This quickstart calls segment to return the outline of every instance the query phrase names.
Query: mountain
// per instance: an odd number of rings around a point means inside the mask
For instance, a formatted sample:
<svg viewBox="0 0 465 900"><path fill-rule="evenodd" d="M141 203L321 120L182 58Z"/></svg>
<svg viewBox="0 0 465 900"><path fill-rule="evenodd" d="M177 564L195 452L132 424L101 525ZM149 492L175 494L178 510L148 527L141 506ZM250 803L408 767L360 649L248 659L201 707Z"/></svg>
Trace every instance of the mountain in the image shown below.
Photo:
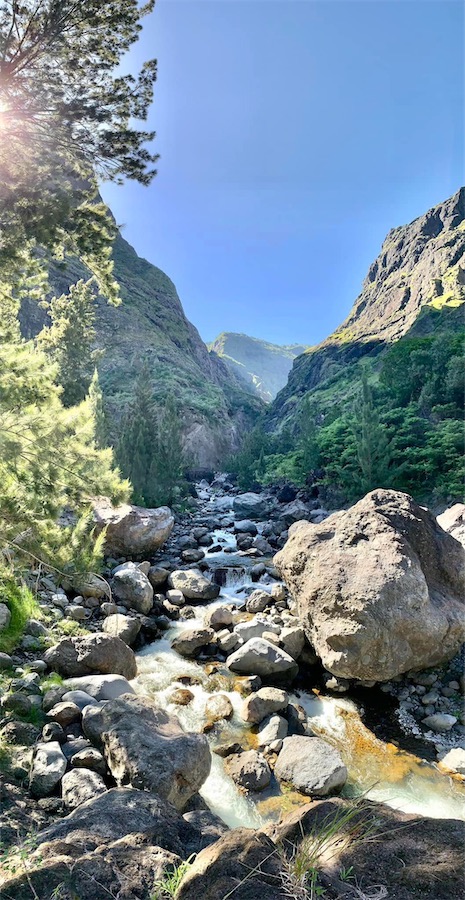
<svg viewBox="0 0 465 900"><path fill-rule="evenodd" d="M463 325L462 306L465 299L465 188L461 188L454 196L436 206L409 224L391 230L383 243L380 254L370 268L361 290L346 320L323 343L309 349L295 360L286 385L273 401L268 414L268 427L279 431L285 423L293 427L303 398L307 393L316 394L327 404L345 397L355 364L382 354L391 344L408 334L412 336L429 333L448 323L447 327Z"/></svg>
<svg viewBox="0 0 465 900"><path fill-rule="evenodd" d="M193 464L200 467L216 467L240 443L241 435L252 424L263 405L245 389L243 384L215 354L208 351L197 330L186 318L174 284L166 274L146 260L141 258L122 236L118 235L113 249L114 273L121 289L122 304L118 307L111 306L103 298L98 300L96 322L97 344L104 352L98 364L100 382L115 438L118 431L118 424L126 404L131 396L134 380L144 360L149 362L153 376L154 398L162 402L170 392L174 393L182 413L186 451ZM50 279L54 292L59 294L67 290L70 283L89 275L79 260L68 260L65 268L53 264ZM23 304L21 315L22 332L27 337L35 336L48 319L36 303L30 301Z"/></svg>
<svg viewBox="0 0 465 900"><path fill-rule="evenodd" d="M217 337L215 341L208 345L236 376L240 378L250 391L268 403L273 400L276 395L285 385L294 359L308 348L302 345L279 346L268 342L239 333L224 332Z"/></svg>

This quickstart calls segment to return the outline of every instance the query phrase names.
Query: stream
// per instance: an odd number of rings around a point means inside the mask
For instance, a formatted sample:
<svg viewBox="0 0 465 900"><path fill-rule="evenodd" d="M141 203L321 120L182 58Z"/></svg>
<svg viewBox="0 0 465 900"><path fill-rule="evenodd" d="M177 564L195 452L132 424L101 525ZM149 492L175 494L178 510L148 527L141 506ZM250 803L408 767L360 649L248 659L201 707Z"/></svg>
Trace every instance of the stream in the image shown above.
<svg viewBox="0 0 465 900"><path fill-rule="evenodd" d="M338 749L348 770L348 781L342 793L343 797L364 796L403 811L438 818L465 819L465 784L442 772L434 765L377 738L364 724L356 704L346 697L325 696L316 691L289 689L289 700L303 708L308 718L308 733L318 735ZM229 721L223 720L207 735L212 748L221 743L241 743L243 747L254 747L254 728L242 720L239 713L244 698L238 690L239 679L221 663L197 662L182 657L171 648L172 641L186 630L203 627L206 612L217 605L243 606L244 590L252 583L248 568L257 561L235 551L235 538L230 532L217 530L214 534L216 544L222 544L223 550L214 552L207 551L206 558L213 567L221 568L225 582L218 599L205 606L195 605L195 618L174 622L165 635L137 653L138 675L133 684L136 691L152 698L159 706L176 715L186 731L201 732L206 722L205 703L215 690L227 695L235 712ZM225 771L223 758L213 752L211 773L199 792L210 809L230 827L259 827L266 822L277 820L295 807L309 802L310 798L292 790L282 789L273 777L270 786L259 794L244 795ZM184 707L171 701L174 690L187 686L194 698ZM269 589L269 583L254 582L254 588Z"/></svg>

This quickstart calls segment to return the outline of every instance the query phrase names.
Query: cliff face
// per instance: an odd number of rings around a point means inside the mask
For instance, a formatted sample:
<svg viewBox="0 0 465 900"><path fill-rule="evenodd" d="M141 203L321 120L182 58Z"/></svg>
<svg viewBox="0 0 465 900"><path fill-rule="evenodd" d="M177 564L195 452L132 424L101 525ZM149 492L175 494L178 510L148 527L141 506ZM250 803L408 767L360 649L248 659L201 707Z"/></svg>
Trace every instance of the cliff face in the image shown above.
<svg viewBox="0 0 465 900"><path fill-rule="evenodd" d="M461 318L460 306L465 300L465 188L461 188L456 194L407 225L396 228L389 232L378 257L372 265L348 317L334 333L319 345L308 350L295 361L286 386L278 395L270 408L269 421L272 427L279 428L285 420L291 425L295 410L304 394L317 389L365 356L373 357L382 352L388 345L417 328L417 323L428 317L427 329L434 326L434 312L440 310L452 312L457 309L457 319Z"/></svg>
<svg viewBox="0 0 465 900"><path fill-rule="evenodd" d="M225 332L220 335L209 347L227 366L230 371L254 394L269 403L285 385L294 359L306 350L305 346L301 345L279 346L244 334Z"/></svg>
<svg viewBox="0 0 465 900"><path fill-rule="evenodd" d="M260 401L250 396L242 384L215 354L209 353L197 330L187 319L173 283L161 270L138 256L134 249L119 235L114 246L115 275L121 289L122 304L116 308L108 305L103 299L98 301L96 322L97 346L105 351L98 365L100 381L116 436L121 415L132 392L133 383L143 361L148 361L152 372L155 399L161 402L173 391L183 415L185 445L193 465L215 467L239 444L241 433L255 418L261 407ZM65 270L55 266L51 272L51 282L55 293L66 291L70 283L87 276L85 270L78 260L71 260ZM23 333L31 337L38 332L46 320L42 311L34 303L25 303L21 318Z"/></svg>

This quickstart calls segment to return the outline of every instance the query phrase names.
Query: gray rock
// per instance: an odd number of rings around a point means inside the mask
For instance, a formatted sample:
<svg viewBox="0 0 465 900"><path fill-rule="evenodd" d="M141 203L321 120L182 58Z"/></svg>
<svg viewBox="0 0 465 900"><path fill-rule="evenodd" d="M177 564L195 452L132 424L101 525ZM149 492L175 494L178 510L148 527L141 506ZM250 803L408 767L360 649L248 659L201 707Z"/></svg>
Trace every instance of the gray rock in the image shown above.
<svg viewBox="0 0 465 900"><path fill-rule="evenodd" d="M246 604L247 613L256 613L264 611L271 602L271 595L265 591L257 589L252 592L247 599Z"/></svg>
<svg viewBox="0 0 465 900"><path fill-rule="evenodd" d="M124 504L118 507L113 507L109 498L99 498L93 502L97 533L105 529L105 546L107 555L139 558L152 556L154 552L162 546L168 538L174 525L174 518L169 507L162 507L153 509Z"/></svg>
<svg viewBox="0 0 465 900"><path fill-rule="evenodd" d="M8 669L12 667L13 663L12 662L12 658L8 654L1 652L0 655L0 671L3 671Z"/></svg>
<svg viewBox="0 0 465 900"><path fill-rule="evenodd" d="M146 698L126 695L118 699L110 701L99 709L88 707L83 713L83 730L86 735L103 753L110 771L118 784L129 784L141 790L153 791L179 809L183 808L193 794L197 792L209 774L211 758L207 740L204 735L183 733L177 718L158 708Z"/></svg>
<svg viewBox="0 0 465 900"><path fill-rule="evenodd" d="M443 732L450 731L452 727L456 724L458 720L455 716L443 713L433 713L422 720L422 723L428 728L436 732Z"/></svg>
<svg viewBox="0 0 465 900"><path fill-rule="evenodd" d="M242 705L241 712L241 717L247 722L254 724L262 722L265 718L273 713L281 711L286 709L288 705L288 693L280 688L266 687L260 689L246 698Z"/></svg>
<svg viewBox="0 0 465 900"><path fill-rule="evenodd" d="M75 768L83 768L91 770L104 777L107 772L107 767L103 755L95 748L91 747L87 747L75 753L70 759L71 766Z"/></svg>
<svg viewBox="0 0 465 900"><path fill-rule="evenodd" d="M237 624L234 628L235 633L244 641L248 641L252 638L261 637L267 631L279 634L281 630L280 626L273 623L270 618L267 618L258 616L249 621Z"/></svg>
<svg viewBox="0 0 465 900"><path fill-rule="evenodd" d="M90 675L82 677L72 678L67 679L64 684L63 693L68 690L84 692L97 701L116 699L123 694L130 693L135 693L134 689L123 676L111 675Z"/></svg>
<svg viewBox="0 0 465 900"><path fill-rule="evenodd" d="M270 783L271 777L271 770L264 756L260 753L254 750L250 750L239 754L228 755L225 765L226 770L233 780L237 784L246 790L255 792L263 790Z"/></svg>
<svg viewBox="0 0 465 900"><path fill-rule="evenodd" d="M153 602L153 587L145 574L133 563L127 563L114 569L112 585L114 596L127 607L144 614L148 614L152 608Z"/></svg>
<svg viewBox="0 0 465 900"><path fill-rule="evenodd" d="M174 607L181 608L185 605L185 598L182 591L174 589L169 589L166 593L166 598L165 605L167 603Z"/></svg>
<svg viewBox="0 0 465 900"><path fill-rule="evenodd" d="M104 632L117 637L124 641L128 646L132 646L141 629L141 624L139 619L124 615L116 614L114 615L109 615L105 620L102 627Z"/></svg>
<svg viewBox="0 0 465 900"><path fill-rule="evenodd" d="M31 698L23 692L6 693L1 699L1 706L3 710L21 715L28 715L31 711L32 707Z"/></svg>
<svg viewBox="0 0 465 900"><path fill-rule="evenodd" d="M181 635L172 642L172 648L182 656L189 658L194 657L200 652L201 648L210 643L215 638L215 632L210 628L204 628L202 629L195 629L183 631Z"/></svg>
<svg viewBox="0 0 465 900"><path fill-rule="evenodd" d="M209 601L218 597L220 590L220 586L210 581L198 571L193 569L187 570L177 570L171 573L168 582L171 588L181 591L185 598L193 602Z"/></svg>
<svg viewBox="0 0 465 900"><path fill-rule="evenodd" d="M149 568L147 576L149 581L154 589L159 589L162 585L166 583L169 575L169 571L165 568L153 565Z"/></svg>
<svg viewBox="0 0 465 900"><path fill-rule="evenodd" d="M272 680L291 680L298 674L298 667L294 660L280 648L261 638L252 638L230 655L226 661L226 665L234 672L259 675Z"/></svg>
<svg viewBox="0 0 465 900"><path fill-rule="evenodd" d="M263 720L259 727L257 738L257 745L260 750L276 741L281 741L287 736L288 730L288 724L286 719L276 714L272 714Z"/></svg>
<svg viewBox="0 0 465 900"><path fill-rule="evenodd" d="M230 719L234 712L232 704L229 698L224 694L219 693L211 696L207 701L205 708L205 714L209 722L215 722L224 719Z"/></svg>
<svg viewBox="0 0 465 900"><path fill-rule="evenodd" d="M121 639L102 633L96 633L81 637L65 638L53 647L46 651L44 658L51 669L66 677L76 677L91 674L118 674L130 679L135 677L137 670L136 660L133 652Z"/></svg>
<svg viewBox="0 0 465 900"><path fill-rule="evenodd" d="M11 618L11 613L8 607L5 603L0 603L0 632L6 630L10 624Z"/></svg>
<svg viewBox="0 0 465 900"><path fill-rule="evenodd" d="M440 763L440 767L448 771L465 776L465 747L457 747L442 753L439 757Z"/></svg>
<svg viewBox="0 0 465 900"><path fill-rule="evenodd" d="M243 519L245 520L238 521L234 523L234 531L237 533L250 535L255 536L259 533L256 524L252 520L248 519Z"/></svg>
<svg viewBox="0 0 465 900"><path fill-rule="evenodd" d="M84 691L80 690L73 690L65 692L61 699L63 703L68 701L76 705L80 710L84 709L87 705L92 704L96 704L97 702L90 694Z"/></svg>
<svg viewBox="0 0 465 900"><path fill-rule="evenodd" d="M64 701L62 700L51 709L47 714L47 718L52 721L58 722L58 724L65 728L74 722L80 721L81 715L81 708L72 701Z"/></svg>
<svg viewBox="0 0 465 900"><path fill-rule="evenodd" d="M270 504L266 501L264 497L257 493L249 492L235 496L233 503L234 515L241 519L245 519L249 518L253 520L260 520L264 518L268 515L270 508Z"/></svg>
<svg viewBox="0 0 465 900"><path fill-rule="evenodd" d="M218 646L223 652L227 654L234 650L240 642L238 635L233 632L223 631L225 632L216 632Z"/></svg>
<svg viewBox="0 0 465 900"><path fill-rule="evenodd" d="M93 771L83 768L77 768L64 774L61 785L62 791L62 798L66 807L71 810L75 809L83 803L90 800L103 793L107 790L104 780L100 775Z"/></svg>
<svg viewBox="0 0 465 900"><path fill-rule="evenodd" d="M207 611L205 618L205 625L216 630L232 624L233 620L233 615L230 606L216 606Z"/></svg>
<svg viewBox="0 0 465 900"><path fill-rule="evenodd" d="M302 501L297 499L281 507L279 511L280 518L284 520L285 524L288 526L292 524L309 518L309 507Z"/></svg>
<svg viewBox="0 0 465 900"><path fill-rule="evenodd" d="M87 617L86 609L82 606L77 604L73 604L66 607L65 612L66 616L71 619L75 621L84 621Z"/></svg>
<svg viewBox="0 0 465 900"><path fill-rule="evenodd" d="M301 792L311 796L325 797L338 792L344 785L347 779L347 770L338 751L320 738L294 735L284 739L282 749L279 754L275 767L274 773L278 780L288 782Z"/></svg>
<svg viewBox="0 0 465 900"><path fill-rule="evenodd" d="M30 777L30 790L32 795L37 798L44 797L52 793L62 778L67 768L67 762L65 757L58 742L53 741L45 743L38 743L33 760Z"/></svg>
<svg viewBox="0 0 465 900"><path fill-rule="evenodd" d="M284 650L295 660L299 658L304 648L305 642L305 633L303 627L298 625L283 628L280 634L280 638Z"/></svg>
<svg viewBox="0 0 465 900"><path fill-rule="evenodd" d="M66 739L66 734L62 726L57 722L53 721L48 723L43 727L42 732L42 741L47 743L51 741L57 741L61 744L65 743Z"/></svg>

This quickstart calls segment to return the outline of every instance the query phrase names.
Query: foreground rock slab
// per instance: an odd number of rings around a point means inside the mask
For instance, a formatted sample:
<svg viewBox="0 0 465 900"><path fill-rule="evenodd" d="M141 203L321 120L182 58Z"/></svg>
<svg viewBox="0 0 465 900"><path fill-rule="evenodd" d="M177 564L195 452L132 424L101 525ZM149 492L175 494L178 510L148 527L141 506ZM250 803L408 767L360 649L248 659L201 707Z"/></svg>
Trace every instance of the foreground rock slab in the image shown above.
<svg viewBox="0 0 465 900"><path fill-rule="evenodd" d="M130 680L136 676L137 666L134 653L120 638L102 633L97 633L79 637L65 638L45 652L44 658L48 666L59 674L65 677L75 677L99 673L121 675Z"/></svg>
<svg viewBox="0 0 465 900"><path fill-rule="evenodd" d="M347 780L347 770L338 751L320 738L296 735L285 738L275 766L275 775L278 780L292 784L294 788L307 795L319 797L323 797L339 792Z"/></svg>
<svg viewBox="0 0 465 900"><path fill-rule="evenodd" d="M151 701L131 694L110 701L100 708L88 706L83 715L83 729L85 734L103 753L110 771L118 784L155 792L181 811L190 799L199 789L209 774L211 763L211 757L207 739L204 735L184 733L177 718L156 707Z"/></svg>
<svg viewBox="0 0 465 900"><path fill-rule="evenodd" d="M93 500L93 510L97 534L105 529L105 547L107 555L113 556L138 557L151 555L165 543L171 533L174 523L174 518L169 507L145 508L127 504L114 507L108 498L100 497Z"/></svg>
<svg viewBox="0 0 465 900"><path fill-rule="evenodd" d="M327 670L339 677L363 680L385 681L409 670L432 667L452 658L458 651L465 637L465 550L453 537L442 530L430 512L417 505L408 495L396 491L376 490L348 510L334 514L319 525L298 523L283 549L275 556L275 564L297 603L298 615L309 639Z"/></svg>

